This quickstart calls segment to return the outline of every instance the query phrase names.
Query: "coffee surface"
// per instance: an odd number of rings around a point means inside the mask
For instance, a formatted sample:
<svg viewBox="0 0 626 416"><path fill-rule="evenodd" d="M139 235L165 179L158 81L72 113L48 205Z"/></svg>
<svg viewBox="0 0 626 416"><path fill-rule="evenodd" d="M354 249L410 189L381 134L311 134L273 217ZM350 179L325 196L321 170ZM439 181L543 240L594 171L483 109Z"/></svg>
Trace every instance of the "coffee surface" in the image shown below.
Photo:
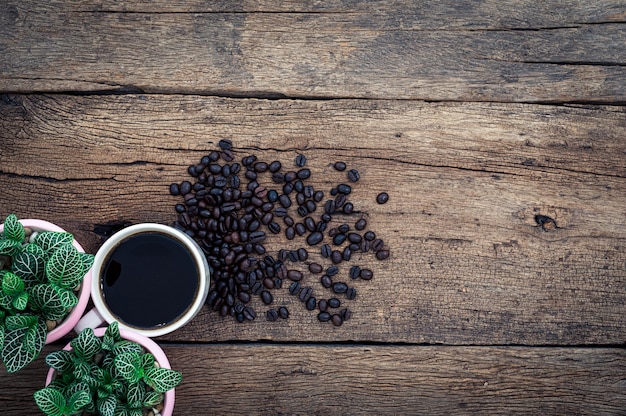
<svg viewBox="0 0 626 416"><path fill-rule="evenodd" d="M122 322L129 326L145 329L160 327L177 320L191 305L198 290L198 271L192 256L183 244L164 234L155 232L147 232L132 236L120 243L105 261L102 275L101 284L106 304L111 312Z"/></svg>

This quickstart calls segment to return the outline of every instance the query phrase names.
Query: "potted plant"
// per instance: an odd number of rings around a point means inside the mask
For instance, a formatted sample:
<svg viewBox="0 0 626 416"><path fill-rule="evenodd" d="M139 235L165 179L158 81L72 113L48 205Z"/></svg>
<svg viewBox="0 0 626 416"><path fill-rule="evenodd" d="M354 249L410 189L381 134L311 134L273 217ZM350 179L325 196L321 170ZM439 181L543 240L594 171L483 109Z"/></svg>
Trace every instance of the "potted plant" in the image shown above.
<svg viewBox="0 0 626 416"><path fill-rule="evenodd" d="M54 341L69 333L84 311L89 299L91 273L90 269L94 259L94 255L85 253L81 246L75 241L72 234L49 222L38 220L20 220L11 213L0 227L0 360L10 373L18 371L34 360L41 352L44 345Z"/></svg>
<svg viewBox="0 0 626 416"><path fill-rule="evenodd" d="M46 415L72 415L85 413L106 416L141 416L150 413L168 416L172 414L174 403L174 388L181 382L182 374L171 369L166 356L157 344L148 338L131 331L120 331L117 322L113 322L107 328L85 329L62 350L50 353L46 358L46 363L51 367L48 373L47 386L34 393L35 402Z"/></svg>

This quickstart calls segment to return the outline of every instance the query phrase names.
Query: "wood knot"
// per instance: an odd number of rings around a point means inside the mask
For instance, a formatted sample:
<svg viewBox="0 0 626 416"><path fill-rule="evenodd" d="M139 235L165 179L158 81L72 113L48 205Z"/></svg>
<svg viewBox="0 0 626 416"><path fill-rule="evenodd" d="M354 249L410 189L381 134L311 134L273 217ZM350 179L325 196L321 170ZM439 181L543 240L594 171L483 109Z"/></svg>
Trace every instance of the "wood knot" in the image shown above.
<svg viewBox="0 0 626 416"><path fill-rule="evenodd" d="M566 228L570 225L572 215L572 211L567 208L551 206L536 206L524 208L513 215L529 226L540 228L545 232L554 231L561 229Z"/></svg>
<svg viewBox="0 0 626 416"><path fill-rule="evenodd" d="M545 215L537 214L534 218L536 223L544 230L542 231L550 231L554 230L558 227L555 220L554 219L550 217Z"/></svg>

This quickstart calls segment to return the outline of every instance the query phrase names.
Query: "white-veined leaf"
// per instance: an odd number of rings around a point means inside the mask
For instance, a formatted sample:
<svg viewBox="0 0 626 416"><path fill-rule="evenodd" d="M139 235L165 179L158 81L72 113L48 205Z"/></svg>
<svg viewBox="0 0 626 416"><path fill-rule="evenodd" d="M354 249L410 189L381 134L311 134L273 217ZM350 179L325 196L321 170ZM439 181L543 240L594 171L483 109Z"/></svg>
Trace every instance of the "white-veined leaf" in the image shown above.
<svg viewBox="0 0 626 416"><path fill-rule="evenodd" d="M52 320L59 320L67 315L67 310L59 293L53 284L38 284L30 289L30 302L32 310L39 312L45 319Z"/></svg>
<svg viewBox="0 0 626 416"><path fill-rule="evenodd" d="M46 275L49 280L57 285L68 289L72 289L80 283L85 273L79 251L71 245L67 244L61 246L56 250L52 254L46 265Z"/></svg>
<svg viewBox="0 0 626 416"><path fill-rule="evenodd" d="M8 330L25 329L37 326L38 318L36 315L24 314L21 315L15 315L6 317L5 322L6 327Z"/></svg>
<svg viewBox="0 0 626 416"><path fill-rule="evenodd" d="M78 334L78 336L71 341L71 345L73 349L75 355L84 359L87 360L91 359L95 354L99 352L101 343L100 339L95 335L92 328L86 328Z"/></svg>
<svg viewBox="0 0 626 416"><path fill-rule="evenodd" d="M4 324L0 324L0 350L2 350L4 345L5 332L5 328Z"/></svg>
<svg viewBox="0 0 626 416"><path fill-rule="evenodd" d="M163 401L163 395L164 394L153 391L148 391L150 392L147 392L144 398L143 407L154 407Z"/></svg>
<svg viewBox="0 0 626 416"><path fill-rule="evenodd" d="M95 257L93 254L87 253L80 253L81 260L83 265L83 269L85 273L92 267Z"/></svg>
<svg viewBox="0 0 626 416"><path fill-rule="evenodd" d="M73 356L72 352L67 350L59 350L50 353L46 356L45 361L47 365L59 372L64 372L70 370L73 366L73 361L72 363Z"/></svg>
<svg viewBox="0 0 626 416"><path fill-rule="evenodd" d="M127 340L122 340L115 343L113 348L113 352L116 356L127 352L140 354L144 351L141 345L135 342Z"/></svg>
<svg viewBox="0 0 626 416"><path fill-rule="evenodd" d="M128 392L126 396L128 406L131 408L142 408L144 399L146 392L146 388L144 383L139 382L137 383L133 383L129 385Z"/></svg>
<svg viewBox="0 0 626 416"><path fill-rule="evenodd" d="M69 245L73 242L73 238L72 234L66 232L44 231L38 234L35 238L35 243L41 247L45 251L50 254L58 248L63 245Z"/></svg>
<svg viewBox="0 0 626 416"><path fill-rule="evenodd" d="M68 401L68 409L70 414L74 414L83 409L91 400L91 396L88 391L84 391L80 390L82 391L78 391L71 395Z"/></svg>
<svg viewBox="0 0 626 416"><path fill-rule="evenodd" d="M116 408L114 416L131 416L129 410L123 404L119 404Z"/></svg>
<svg viewBox="0 0 626 416"><path fill-rule="evenodd" d="M52 388L47 387L34 392L34 399L39 408L48 416L63 416L66 412L66 400L61 392Z"/></svg>
<svg viewBox="0 0 626 416"><path fill-rule="evenodd" d="M22 251L13 258L12 267L12 272L21 278L25 283L28 288L38 283L42 283L45 277L45 259L42 257L27 251Z"/></svg>
<svg viewBox="0 0 626 416"><path fill-rule="evenodd" d="M154 356L150 353L146 353L141 356L141 365L144 370L147 370L154 367L155 360Z"/></svg>
<svg viewBox="0 0 626 416"><path fill-rule="evenodd" d="M40 353L45 343L47 332L47 327L44 320L39 320L35 327L10 330L5 333L5 343L4 347L0 352L0 358L4 363L8 372L13 373L23 368L35 359Z"/></svg>
<svg viewBox="0 0 626 416"><path fill-rule="evenodd" d="M64 308L67 309L72 308L78 303L78 299L72 290L59 287L57 286L53 286L58 295Z"/></svg>
<svg viewBox="0 0 626 416"><path fill-rule="evenodd" d="M4 235L5 237L17 242L22 243L25 237L25 230L23 226L19 221L15 214L11 214L5 219L4 226Z"/></svg>
<svg viewBox="0 0 626 416"><path fill-rule="evenodd" d="M15 274L11 272L7 272L3 274L2 283L2 291L10 296L14 297L20 294L24 291L25 287L25 283L20 277Z"/></svg>
<svg viewBox="0 0 626 416"><path fill-rule="evenodd" d="M23 311L26 309L28 302L28 293L24 292L22 292L12 300L12 305L15 309L19 311Z"/></svg>
<svg viewBox="0 0 626 416"><path fill-rule="evenodd" d="M3 238L5 239L0 239L0 254L2 255L15 256L20 250L22 246L21 243L11 239Z"/></svg>
<svg viewBox="0 0 626 416"><path fill-rule="evenodd" d="M12 297L8 295L0 290L0 307L8 311L13 309L12 308Z"/></svg>
<svg viewBox="0 0 626 416"><path fill-rule="evenodd" d="M116 411L117 403L115 395L110 395L105 398L97 401L97 407L98 411L101 416L114 416Z"/></svg>
<svg viewBox="0 0 626 416"><path fill-rule="evenodd" d="M129 416L142 416L143 414L142 410L140 409L134 408L130 408L129 410L128 408Z"/></svg>
<svg viewBox="0 0 626 416"><path fill-rule="evenodd" d="M182 379L182 373L166 368L153 368L146 371L144 375L144 379L148 385L150 385L156 392L164 393L178 385Z"/></svg>
<svg viewBox="0 0 626 416"><path fill-rule="evenodd" d="M22 251L30 253L42 258L47 259L47 254L45 250L38 245L34 243L29 243L22 247Z"/></svg>
<svg viewBox="0 0 626 416"><path fill-rule="evenodd" d="M140 370L141 372L141 359L139 354L131 352L123 352L115 357L114 362L116 373L125 380L130 383L135 383L139 381L141 377Z"/></svg>

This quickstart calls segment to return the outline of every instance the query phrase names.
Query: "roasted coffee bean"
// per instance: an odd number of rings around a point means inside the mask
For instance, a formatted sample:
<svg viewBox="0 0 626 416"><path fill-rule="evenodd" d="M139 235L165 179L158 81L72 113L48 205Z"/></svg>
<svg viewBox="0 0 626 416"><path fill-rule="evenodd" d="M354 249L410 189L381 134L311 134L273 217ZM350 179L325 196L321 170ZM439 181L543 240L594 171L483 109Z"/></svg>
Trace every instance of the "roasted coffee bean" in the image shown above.
<svg viewBox="0 0 626 416"><path fill-rule="evenodd" d="M278 313L281 319L286 319L289 317L289 313L287 308L283 306L278 309Z"/></svg>
<svg viewBox="0 0 626 416"><path fill-rule="evenodd" d="M311 171L307 168L303 168L298 171L296 175L298 179L307 179L310 177L311 173Z"/></svg>
<svg viewBox="0 0 626 416"><path fill-rule="evenodd" d="M316 227L316 231L323 233L326 229L327 228L327 224L328 223L321 221L317 223Z"/></svg>
<svg viewBox="0 0 626 416"><path fill-rule="evenodd" d="M295 159L295 162L296 166L301 167L305 166L307 159L304 155L300 154L298 154Z"/></svg>
<svg viewBox="0 0 626 416"><path fill-rule="evenodd" d="M350 261L352 253L352 251L349 246L345 246L343 251L342 253L342 257L344 261Z"/></svg>
<svg viewBox="0 0 626 416"><path fill-rule="evenodd" d="M289 253L288 258L293 262L298 262L299 260L297 250L290 250Z"/></svg>
<svg viewBox="0 0 626 416"><path fill-rule="evenodd" d="M375 239L372 243L372 247L371 247L374 252L378 252L380 250L384 247L384 242L383 240L378 238L379 239Z"/></svg>
<svg viewBox="0 0 626 416"><path fill-rule="evenodd" d="M371 280L373 276L373 272L371 270L367 269L362 269L360 272L360 278L364 280Z"/></svg>
<svg viewBox="0 0 626 416"><path fill-rule="evenodd" d="M317 302L315 297L312 296L307 300L306 305L306 309L310 311L314 310L316 307Z"/></svg>
<svg viewBox="0 0 626 416"><path fill-rule="evenodd" d="M347 166L345 162L339 161L334 164L334 169L338 171L343 171L345 170Z"/></svg>
<svg viewBox="0 0 626 416"><path fill-rule="evenodd" d="M325 223L329 223L332 219L332 218L328 213L324 213L320 218Z"/></svg>
<svg viewBox="0 0 626 416"><path fill-rule="evenodd" d="M180 194L180 187L178 184L174 183L172 183L169 188L170 192L171 195L176 196Z"/></svg>
<svg viewBox="0 0 626 416"><path fill-rule="evenodd" d="M250 301L250 297L249 293L242 291L241 290L238 294L238 298L242 301L240 302L246 303Z"/></svg>
<svg viewBox="0 0 626 416"><path fill-rule="evenodd" d="M308 199L313 198L314 193L314 189L313 186L309 185L305 185L303 191L304 196Z"/></svg>
<svg viewBox="0 0 626 416"><path fill-rule="evenodd" d="M308 214L309 213L305 206L299 206L297 210L297 214L298 213L300 217L306 217Z"/></svg>
<svg viewBox="0 0 626 416"><path fill-rule="evenodd" d="M332 285L332 279L327 275L323 275L320 280L323 287L328 288L330 288Z"/></svg>
<svg viewBox="0 0 626 416"><path fill-rule="evenodd" d="M336 206L335 201L333 200L327 200L324 206L324 209L325 213L329 214L333 214L335 212Z"/></svg>
<svg viewBox="0 0 626 416"><path fill-rule="evenodd" d="M376 258L379 260L383 260L388 258L390 254L389 250L379 250L376 254Z"/></svg>
<svg viewBox="0 0 626 416"><path fill-rule="evenodd" d="M218 142L218 146L223 150L232 150L232 141L229 139L223 139Z"/></svg>
<svg viewBox="0 0 626 416"><path fill-rule="evenodd" d="M316 191L313 195L313 200L318 203L321 202L324 196L324 195L323 191Z"/></svg>
<svg viewBox="0 0 626 416"><path fill-rule="evenodd" d="M259 197L259 198L263 198L267 195L268 191L268 189L264 186L258 186L254 191L255 195Z"/></svg>
<svg viewBox="0 0 626 416"><path fill-rule="evenodd" d="M274 215L278 217L286 217L288 213L286 208L280 207L278 207L274 209Z"/></svg>
<svg viewBox="0 0 626 416"><path fill-rule="evenodd" d="M233 188L239 188L240 184L240 180L239 176L234 175L236 176L231 176L229 179L229 183L232 189Z"/></svg>
<svg viewBox="0 0 626 416"><path fill-rule="evenodd" d="M265 202L267 203L262 204L261 209L264 212L269 212L273 210L275 205L269 202Z"/></svg>
<svg viewBox="0 0 626 416"><path fill-rule="evenodd" d="M279 224L275 222L270 222L268 225L269 230L274 234L278 234L279 233L281 228Z"/></svg>
<svg viewBox="0 0 626 416"><path fill-rule="evenodd" d="M243 316L248 320L253 320L256 318L256 314L254 310L253 309L249 307L245 307L243 311Z"/></svg>
<svg viewBox="0 0 626 416"><path fill-rule="evenodd" d="M317 316L319 321L322 322L327 322L331 319L331 315L327 312L320 312Z"/></svg>
<svg viewBox="0 0 626 416"><path fill-rule="evenodd" d="M287 274L287 277L291 280L296 282L302 280L303 276L303 275L300 271L296 270L289 270Z"/></svg>
<svg viewBox="0 0 626 416"><path fill-rule="evenodd" d="M286 194L281 194L278 199L280 204L285 208L289 208L292 204L292 202L288 195Z"/></svg>
<svg viewBox="0 0 626 416"><path fill-rule="evenodd" d="M300 223L296 223L295 226L296 233L301 236L305 234L306 232L306 228L304 224Z"/></svg>
<svg viewBox="0 0 626 416"><path fill-rule="evenodd" d="M317 207L316 203L312 200L308 200L307 202L306 200L305 206L308 212L311 213L315 212L317 208Z"/></svg>
<svg viewBox="0 0 626 416"><path fill-rule="evenodd" d="M349 241L352 243L360 243L362 240L362 238L360 234L354 233L349 233L347 236Z"/></svg>
<svg viewBox="0 0 626 416"><path fill-rule="evenodd" d="M333 284L332 289L334 293L341 294L346 292L348 288L346 284L341 282L338 282Z"/></svg>
<svg viewBox="0 0 626 416"><path fill-rule="evenodd" d="M338 209L343 207L343 206L346 202L346 195L344 194L338 194L335 199L334 204L335 202L335 208Z"/></svg>
<svg viewBox="0 0 626 416"><path fill-rule="evenodd" d="M356 265L350 268L349 275L351 279L357 279L360 277L361 271L361 270L360 266Z"/></svg>
<svg viewBox="0 0 626 416"><path fill-rule="evenodd" d="M308 257L308 253L306 249L304 248L300 248L297 250L298 258L301 261L306 261Z"/></svg>
<svg viewBox="0 0 626 416"><path fill-rule="evenodd" d="M223 317L225 317L228 313L229 309L228 305L224 304L221 307L220 311L220 315Z"/></svg>
<svg viewBox="0 0 626 416"><path fill-rule="evenodd" d="M285 231L285 235L288 240L293 240L295 237L295 229L292 227L287 227Z"/></svg>
<svg viewBox="0 0 626 416"><path fill-rule="evenodd" d="M349 320L350 319L352 314L350 310L351 309L345 308L341 310L339 314L343 320L344 322Z"/></svg>
<svg viewBox="0 0 626 416"><path fill-rule="evenodd" d="M357 169L351 169L348 173L348 177L351 182L356 182L360 179L360 175Z"/></svg>
<svg viewBox="0 0 626 416"><path fill-rule="evenodd" d="M284 176L283 174L279 172L276 172L272 174L272 181L277 184L285 183L284 182Z"/></svg>
<svg viewBox="0 0 626 416"><path fill-rule="evenodd" d="M319 232L313 232L306 238L307 243L311 246L315 245L319 243L323 240L323 234Z"/></svg>
<svg viewBox="0 0 626 416"><path fill-rule="evenodd" d="M290 227L294 226L295 222L294 222L293 218L287 215L283 217L284 224Z"/></svg>
<svg viewBox="0 0 626 416"><path fill-rule="evenodd" d="M259 295L263 289L262 283L258 281L250 288L251 292L255 295Z"/></svg>
<svg viewBox="0 0 626 416"><path fill-rule="evenodd" d="M326 274L331 277L337 275L339 271L338 267L334 265L333 266L329 266L326 271Z"/></svg>
<svg viewBox="0 0 626 416"><path fill-rule="evenodd" d="M186 212L187 208L182 204L176 204L175 207L175 209L177 213L181 213Z"/></svg>
<svg viewBox="0 0 626 416"><path fill-rule="evenodd" d="M338 193L336 188L331 188L330 193L332 196L336 196L337 194Z"/></svg>
<svg viewBox="0 0 626 416"><path fill-rule="evenodd" d="M238 323L240 323L244 322L245 317L244 317L243 313L239 313L236 315L236 319Z"/></svg>
<svg viewBox="0 0 626 416"><path fill-rule="evenodd" d="M333 244L336 245L340 245L345 241L347 237L346 234L336 234L333 239Z"/></svg>
<svg viewBox="0 0 626 416"><path fill-rule="evenodd" d="M286 183L283 187L283 193L287 195L288 194L292 193L294 189L293 188L293 184L291 183Z"/></svg>
<svg viewBox="0 0 626 416"><path fill-rule="evenodd" d="M309 266L309 271L316 274L321 272L323 269L321 265L317 263L311 263Z"/></svg>
<svg viewBox="0 0 626 416"><path fill-rule="evenodd" d="M300 292L301 288L300 283L296 281L291 284L289 288L289 293L292 295L298 295Z"/></svg>
<svg viewBox="0 0 626 416"><path fill-rule="evenodd" d="M279 316L277 311L274 309L269 309L266 313L266 319L271 322L275 321L277 320Z"/></svg>
<svg viewBox="0 0 626 416"><path fill-rule="evenodd" d="M348 202L343 206L342 210L345 214L349 214L353 212L354 208L353 204L350 202Z"/></svg>
<svg viewBox="0 0 626 416"><path fill-rule="evenodd" d="M321 248L321 253L322 257L327 258L331 256L332 252L331 246L327 244L324 244Z"/></svg>
<svg viewBox="0 0 626 416"><path fill-rule="evenodd" d="M241 165L238 163L233 163L231 166L231 174L235 175L239 173L241 168Z"/></svg>
<svg viewBox="0 0 626 416"><path fill-rule="evenodd" d="M356 298L356 289L354 288L348 288L346 292L346 298L350 300L352 300Z"/></svg>
<svg viewBox="0 0 626 416"><path fill-rule="evenodd" d="M385 192L381 192L381 193L377 195L376 200L377 203L380 204L385 204L389 199L389 195Z"/></svg>
<svg viewBox="0 0 626 416"><path fill-rule="evenodd" d="M331 318L333 325L337 326L341 326L343 322L343 320L340 315L336 314L334 314Z"/></svg>
<svg viewBox="0 0 626 416"><path fill-rule="evenodd" d="M306 198L304 194L300 192L296 195L296 203L301 206L305 204L306 200Z"/></svg>
<svg viewBox="0 0 626 416"><path fill-rule="evenodd" d="M222 175L226 177L230 176L231 172L231 168L230 165L227 164L222 167Z"/></svg>
<svg viewBox="0 0 626 416"><path fill-rule="evenodd" d="M254 220L249 223L247 228L250 233L255 234L253 233L259 229L261 224L260 223L258 220Z"/></svg>
<svg viewBox="0 0 626 416"><path fill-rule="evenodd" d="M220 156L221 156L222 159L227 162L230 162L234 160L234 154L231 149L226 149L222 151Z"/></svg>
<svg viewBox="0 0 626 416"><path fill-rule="evenodd" d="M217 291L216 290L212 290L208 295L205 303L212 307L215 303L219 295Z"/></svg>
<svg viewBox="0 0 626 416"><path fill-rule="evenodd" d="M285 173L285 181L288 182L293 182L296 178L297 175L296 172L292 171L287 171L289 172Z"/></svg>
<svg viewBox="0 0 626 416"><path fill-rule="evenodd" d="M286 261L288 254L288 250L282 249L280 249L278 253L277 257L280 262L282 262Z"/></svg>
<svg viewBox="0 0 626 416"><path fill-rule="evenodd" d="M268 164L264 162L258 162L254 164L254 169L257 173L261 173L267 171L268 167Z"/></svg>
<svg viewBox="0 0 626 416"><path fill-rule="evenodd" d="M341 305L341 303L339 299L337 298L331 298L327 300L328 304L328 307L333 308L339 308Z"/></svg>
<svg viewBox="0 0 626 416"><path fill-rule="evenodd" d="M279 171L281 169L282 165L280 161L276 160L276 161L271 162L268 168L270 172L274 173Z"/></svg>
<svg viewBox="0 0 626 416"><path fill-rule="evenodd" d="M311 287L303 287L301 291L300 290L299 299L303 302L309 302L307 301L311 298L313 290Z"/></svg>
<svg viewBox="0 0 626 416"><path fill-rule="evenodd" d="M268 201L273 203L278 201L279 197L279 195L277 191L275 190L270 190L269 192L268 190L267 197Z"/></svg>
<svg viewBox="0 0 626 416"><path fill-rule="evenodd" d="M268 289L273 289L275 285L274 284L274 280L270 278L271 276L263 279L263 285ZM274 269L270 269L268 270L272 270Z"/></svg>
<svg viewBox="0 0 626 416"><path fill-rule="evenodd" d="M308 231L313 232L316 230L316 225L314 220L310 217L306 217L304 221L304 224Z"/></svg>
<svg viewBox="0 0 626 416"><path fill-rule="evenodd" d="M215 151L211 151L208 157L210 161L217 161L219 158L220 157L219 152Z"/></svg>
<svg viewBox="0 0 626 416"><path fill-rule="evenodd" d="M343 257L342 252L341 252L337 250L333 250L331 254L331 259L334 264L340 264L343 259Z"/></svg>
<svg viewBox="0 0 626 416"><path fill-rule="evenodd" d="M351 193L352 189L350 185L345 184L341 184L337 186L337 189L338 193L348 195Z"/></svg>
<svg viewBox="0 0 626 416"><path fill-rule="evenodd" d="M273 298L270 292L268 291L262 291L261 294L261 298L264 304L268 305L272 303L273 299Z"/></svg>
<svg viewBox="0 0 626 416"><path fill-rule="evenodd" d="M364 239L368 241L372 241L376 239L376 235L373 231L369 231L365 233L363 237L364 237Z"/></svg>
<svg viewBox="0 0 626 416"><path fill-rule="evenodd" d="M256 180L257 178L257 173L253 170L248 170L245 174L244 176L248 179L252 181Z"/></svg>
<svg viewBox="0 0 626 416"><path fill-rule="evenodd" d="M273 214L269 212L267 212L261 219L261 223L265 225L268 225L273 219Z"/></svg>
<svg viewBox="0 0 626 416"><path fill-rule="evenodd" d="M192 189L192 184L188 181L183 181L180 186L179 191L181 195L184 195L189 193Z"/></svg>
<svg viewBox="0 0 626 416"><path fill-rule="evenodd" d="M254 231L256 232L251 232L249 236L250 242L254 244L260 243L260 242L265 240L266 236L265 232L259 231Z"/></svg>
<svg viewBox="0 0 626 416"><path fill-rule="evenodd" d="M253 246L254 250L257 254L262 255L266 253L266 250L264 246L259 244L257 244Z"/></svg>
<svg viewBox="0 0 626 416"><path fill-rule="evenodd" d="M321 312L326 312L328 308L328 304L326 300L322 299L318 301L318 308L320 311Z"/></svg>

